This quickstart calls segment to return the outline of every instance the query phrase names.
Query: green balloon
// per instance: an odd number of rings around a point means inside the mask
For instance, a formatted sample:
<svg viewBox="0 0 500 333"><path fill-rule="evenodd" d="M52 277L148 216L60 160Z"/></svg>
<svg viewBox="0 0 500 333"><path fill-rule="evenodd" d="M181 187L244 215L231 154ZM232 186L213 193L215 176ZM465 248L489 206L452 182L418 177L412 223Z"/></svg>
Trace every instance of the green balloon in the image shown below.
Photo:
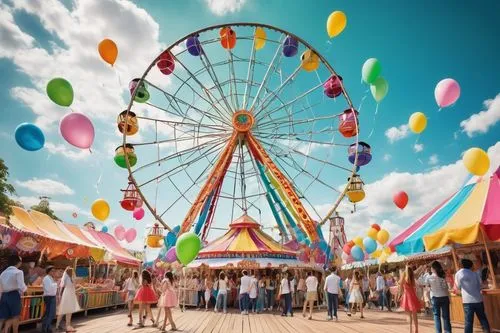
<svg viewBox="0 0 500 333"><path fill-rule="evenodd" d="M362 79L365 83L369 84L373 84L376 79L380 76L382 68L380 62L375 58L368 58L363 65L362 70Z"/></svg>
<svg viewBox="0 0 500 333"><path fill-rule="evenodd" d="M177 258L182 265L187 265L193 261L197 256L201 248L201 242L198 236L192 232L188 232L190 233L185 233L180 236L177 240L176 245L176 250Z"/></svg>
<svg viewBox="0 0 500 333"><path fill-rule="evenodd" d="M47 85L46 90L47 94L52 101L57 104L61 106L69 106L73 103L74 94L73 89L70 83L66 80L62 78L53 78Z"/></svg>
<svg viewBox="0 0 500 333"><path fill-rule="evenodd" d="M388 85L387 81L382 77L378 77L374 82L374 83L370 85L370 90L373 97L377 103L381 102L385 97L387 95L389 86Z"/></svg>

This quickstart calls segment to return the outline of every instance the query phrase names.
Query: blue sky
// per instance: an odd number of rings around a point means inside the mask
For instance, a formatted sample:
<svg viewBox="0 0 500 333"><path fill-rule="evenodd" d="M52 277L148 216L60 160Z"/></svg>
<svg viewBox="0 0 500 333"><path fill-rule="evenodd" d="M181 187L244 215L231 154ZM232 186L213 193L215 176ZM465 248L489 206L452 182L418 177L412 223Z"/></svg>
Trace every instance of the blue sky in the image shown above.
<svg viewBox="0 0 500 333"><path fill-rule="evenodd" d="M131 78L140 76L158 53L179 38L205 26L230 22L259 22L273 25L296 34L314 46L343 77L346 88L356 108L366 94L367 86L360 83L360 68L367 58L378 57L390 88L374 119L376 104L368 93L361 109L361 139L369 142L373 150L373 161L360 172L367 186L367 198L355 214L350 214L351 207L345 207L348 236L361 235L371 222L381 223L392 232L397 232L463 183L467 173L459 161L463 150L476 146L488 150L494 168L500 163L499 125L500 115L498 44L500 25L495 23L500 3L493 1L458 3L454 1L422 1L413 3L393 1L315 1L313 6L305 6L303 1L222 0L218 1L193 0L174 3L150 0L137 2L91 1L47 1L42 3L6 0L0 4L1 30L0 68L3 79L0 83L3 119L0 125L0 134L4 143L1 156L10 168L11 180L22 200L31 206L39 195L49 194L57 214L67 222L86 223L90 204L95 198L102 197L110 202L112 210L109 227L119 224L138 228L140 235L153 218L148 213L142 222L136 222L119 207L120 189L125 186L127 174L112 163L112 151L122 140L114 128L116 114L127 105L128 93L122 89ZM67 76L75 88L76 100L71 109L88 114L97 129L92 154L71 148L58 133L58 119L68 111L52 104L44 94L45 83L53 76ZM18 123L35 122L43 128L49 144L39 152L31 153L21 150L13 141L13 133ZM460 82L462 93L456 105L439 111L434 100L434 84L448 76ZM117 41L120 53L115 72L99 60L96 48L98 42L107 36ZM348 19L347 27L339 37L329 41L325 29L326 18L334 10L344 10ZM428 127L418 140L420 152L415 152L416 137L404 127L411 113L422 110L428 117ZM410 195L410 206L402 213L392 206L391 197L395 190L406 190ZM321 210L331 202L313 190L312 201ZM342 186L340 178L333 178L332 186ZM219 218L216 226L224 227L228 223ZM367 136L374 125L374 133L368 141ZM71 217L72 212L78 212L78 219ZM299 80L298 87L307 85Z"/></svg>

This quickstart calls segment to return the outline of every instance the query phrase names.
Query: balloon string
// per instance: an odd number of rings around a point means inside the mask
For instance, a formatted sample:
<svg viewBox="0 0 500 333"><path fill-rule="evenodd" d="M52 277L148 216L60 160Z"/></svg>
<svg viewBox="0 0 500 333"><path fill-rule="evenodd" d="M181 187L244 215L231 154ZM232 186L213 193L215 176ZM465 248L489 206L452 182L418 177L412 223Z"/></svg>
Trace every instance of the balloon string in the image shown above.
<svg viewBox="0 0 500 333"><path fill-rule="evenodd" d="M113 67L113 68L115 72L115 74L118 80L119 85L119 89L122 90L123 88L123 87L120 74L117 68L115 67Z"/></svg>
<svg viewBox="0 0 500 333"><path fill-rule="evenodd" d="M377 103L375 113L375 115L377 115L379 108L379 103Z"/></svg>
<svg viewBox="0 0 500 333"><path fill-rule="evenodd" d="M99 188L103 173L103 172L100 161L98 160L97 159L98 165L98 167L100 171L100 174L95 185L96 191L98 196L99 194L100 196Z"/></svg>

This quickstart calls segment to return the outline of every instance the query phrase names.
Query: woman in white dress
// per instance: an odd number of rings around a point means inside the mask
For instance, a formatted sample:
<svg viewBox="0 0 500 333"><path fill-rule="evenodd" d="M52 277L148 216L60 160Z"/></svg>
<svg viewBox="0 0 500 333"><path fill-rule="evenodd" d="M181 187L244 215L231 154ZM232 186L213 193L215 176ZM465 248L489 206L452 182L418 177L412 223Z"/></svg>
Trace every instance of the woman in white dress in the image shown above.
<svg viewBox="0 0 500 333"><path fill-rule="evenodd" d="M73 281L74 276L73 269L68 266L65 270L60 282L60 290L62 290L62 293L57 311L56 329L61 330L60 325L63 315L66 315L66 332L77 332L71 325L71 317L72 313L77 312L81 310L77 299L75 287Z"/></svg>
<svg viewBox="0 0 500 333"><path fill-rule="evenodd" d="M363 295L361 291L362 277L359 271L355 271L352 280L350 284L349 295L349 302L351 309L351 313L347 313L350 317L352 312L355 315L355 306L357 305L358 309L360 310L361 318L364 318L363 313Z"/></svg>

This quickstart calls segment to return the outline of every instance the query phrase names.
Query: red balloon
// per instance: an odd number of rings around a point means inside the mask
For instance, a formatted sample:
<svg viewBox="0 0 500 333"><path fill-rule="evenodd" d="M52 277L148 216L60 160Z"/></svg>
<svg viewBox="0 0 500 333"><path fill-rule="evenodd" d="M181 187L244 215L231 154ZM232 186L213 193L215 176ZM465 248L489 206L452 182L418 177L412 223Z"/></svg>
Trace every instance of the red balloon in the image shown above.
<svg viewBox="0 0 500 333"><path fill-rule="evenodd" d="M393 196L393 201L396 206L401 209L404 209L406 206L408 202L408 198L409 200L407 193L403 191L400 191Z"/></svg>
<svg viewBox="0 0 500 333"><path fill-rule="evenodd" d="M377 224L372 224L371 227L372 228L377 230L378 231L382 230L381 229L379 225Z"/></svg>
<svg viewBox="0 0 500 333"><path fill-rule="evenodd" d="M347 253L345 254L350 255L351 251L351 245L350 247L348 242L347 244L344 245L343 249L344 253Z"/></svg>

